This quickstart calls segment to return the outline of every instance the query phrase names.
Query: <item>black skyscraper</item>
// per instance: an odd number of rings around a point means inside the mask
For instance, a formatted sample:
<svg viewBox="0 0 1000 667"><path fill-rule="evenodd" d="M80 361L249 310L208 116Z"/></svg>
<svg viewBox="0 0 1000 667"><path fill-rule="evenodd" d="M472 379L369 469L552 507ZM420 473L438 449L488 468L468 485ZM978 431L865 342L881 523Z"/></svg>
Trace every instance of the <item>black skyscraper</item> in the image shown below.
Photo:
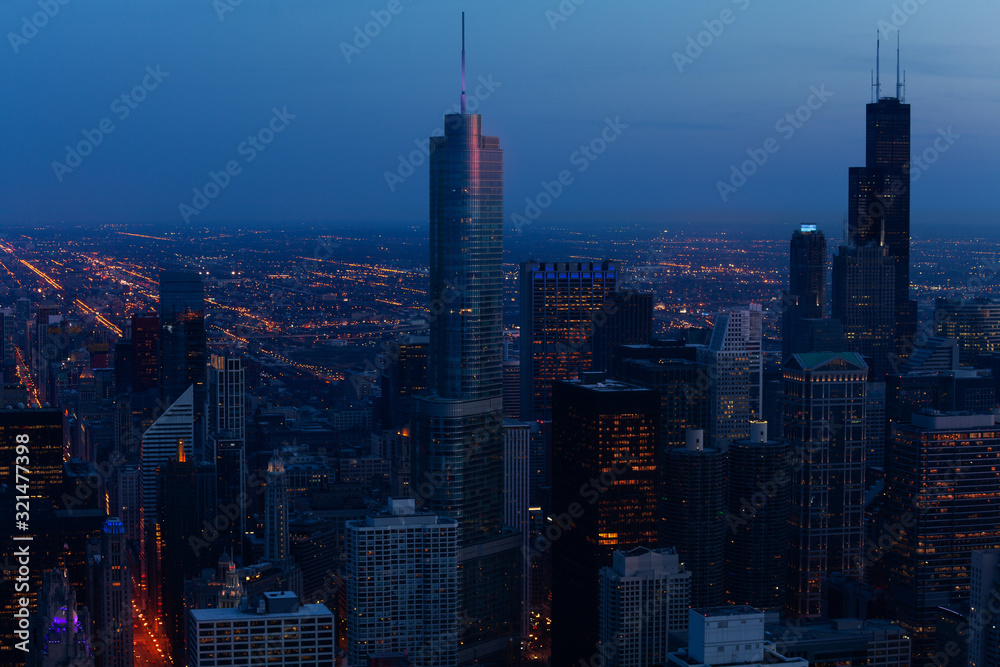
<svg viewBox="0 0 1000 667"><path fill-rule="evenodd" d="M898 49L896 95L883 97L878 79L875 88L876 100L866 106L866 166L849 169L848 244L860 247L870 244L885 246L895 265L895 353L905 356L907 341L912 341L916 328L916 304L909 299L910 224L910 106L903 102L902 88L898 79Z"/></svg>
<svg viewBox="0 0 1000 667"><path fill-rule="evenodd" d="M813 351L806 348L809 338L803 320L825 317L827 273L827 249L825 235L813 225L802 225L793 235L790 246L789 288L783 299L782 334L782 360L797 352Z"/></svg>
<svg viewBox="0 0 1000 667"><path fill-rule="evenodd" d="M206 396L207 359L206 348L204 297L204 286L198 273L186 272L163 271L160 275L160 325L159 362L161 411L181 396L188 386L194 385L194 403L195 425L194 447L195 457L200 460L205 458L201 450L203 444L201 434L202 418Z"/></svg>

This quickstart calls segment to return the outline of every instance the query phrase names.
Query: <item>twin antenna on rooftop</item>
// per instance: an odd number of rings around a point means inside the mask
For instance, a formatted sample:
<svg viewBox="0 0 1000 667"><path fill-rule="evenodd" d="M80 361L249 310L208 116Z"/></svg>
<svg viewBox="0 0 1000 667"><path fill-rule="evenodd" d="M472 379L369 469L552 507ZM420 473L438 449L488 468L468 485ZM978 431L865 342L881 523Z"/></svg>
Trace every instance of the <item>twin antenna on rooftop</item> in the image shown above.
<svg viewBox="0 0 1000 667"><path fill-rule="evenodd" d="M872 75L873 77L872 85L874 97L873 102L876 102L881 99L881 87L879 74L880 48L880 37L877 31L876 52L876 67ZM905 71L903 71L903 77L901 81L900 76L899 39L899 33L897 30L896 94L895 98L902 102L904 101L905 79ZM463 19L463 64L464 62L464 17ZM464 89L464 63L463 65L463 91Z"/></svg>

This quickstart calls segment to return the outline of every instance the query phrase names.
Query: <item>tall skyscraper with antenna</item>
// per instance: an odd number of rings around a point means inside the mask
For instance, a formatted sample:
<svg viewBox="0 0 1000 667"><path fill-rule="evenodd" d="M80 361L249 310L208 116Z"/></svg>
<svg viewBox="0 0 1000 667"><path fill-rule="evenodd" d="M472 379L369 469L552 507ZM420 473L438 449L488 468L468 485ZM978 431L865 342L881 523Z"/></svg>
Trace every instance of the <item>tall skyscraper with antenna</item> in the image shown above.
<svg viewBox="0 0 1000 667"><path fill-rule="evenodd" d="M444 136L431 137L430 170L430 344L428 350L428 394L415 400L411 490L421 508L458 521L459 559L459 664L506 661L506 653L517 646L519 594L520 537L503 526L502 353L502 239L503 195L502 154L498 138L482 136L480 115L466 113L464 81L464 17L463 13L463 81L460 113L446 115Z"/></svg>
<svg viewBox="0 0 1000 667"><path fill-rule="evenodd" d="M897 79L895 96L882 96L879 67L879 42L877 38L876 66L873 86L874 100L866 106L866 166L849 169L849 205L846 235L847 245L860 248L869 245L883 246L895 266L894 287L895 317L893 346L897 355L906 356L906 341L911 341L916 332L916 303L909 298L910 228L910 106L904 102L904 85L900 77L898 43L897 48ZM874 368L883 365L876 361Z"/></svg>

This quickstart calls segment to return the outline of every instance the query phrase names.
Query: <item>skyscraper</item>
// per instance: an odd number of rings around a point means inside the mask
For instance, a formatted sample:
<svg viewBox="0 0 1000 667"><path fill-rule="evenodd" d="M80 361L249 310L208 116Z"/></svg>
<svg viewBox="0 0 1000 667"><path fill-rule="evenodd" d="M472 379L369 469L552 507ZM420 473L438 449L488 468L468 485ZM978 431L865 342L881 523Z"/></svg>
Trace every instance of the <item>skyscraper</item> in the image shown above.
<svg viewBox="0 0 1000 667"><path fill-rule="evenodd" d="M17 457L27 455L30 466L21 466L31 472L27 493L33 506L55 506L62 492L63 476L63 410L52 408L0 409L0 442L5 443L0 450L0 484L6 484L11 488L24 483L24 476L18 477ZM22 445L22 452L17 452L18 445Z"/></svg>
<svg viewBox="0 0 1000 667"><path fill-rule="evenodd" d="M600 572L599 632L598 639L612 657L611 663L617 667L644 667L648 665L664 664L669 648L669 633L687 631L691 573L687 570L674 549L652 549L642 547L627 551L614 551L612 565L602 568Z"/></svg>
<svg viewBox="0 0 1000 667"><path fill-rule="evenodd" d="M222 439L237 441L245 441L245 390L244 373L241 358L233 356L212 354L207 375L208 387L207 425L209 438L214 441Z"/></svg>
<svg viewBox="0 0 1000 667"><path fill-rule="evenodd" d="M124 525L117 517L112 517L105 522L101 539L99 556L90 563L91 571L90 587L91 613L94 621L95 639L103 648L95 656L95 664L99 667L133 667L132 579L127 567Z"/></svg>
<svg viewBox="0 0 1000 667"><path fill-rule="evenodd" d="M428 354L428 395L415 399L414 450L410 491L422 501L421 508L457 521L461 551L459 563L459 612L467 621L459 639L459 663L475 662L506 654L518 632L517 618L519 585L520 537L503 527L502 355L503 263L503 157L498 138L482 135L480 115L464 113L464 21L463 17L463 88L461 114L446 114L444 136L431 137L429 198L430 240L429 301L431 320Z"/></svg>
<svg viewBox="0 0 1000 667"><path fill-rule="evenodd" d="M202 450L202 415L205 403L206 363L206 349L204 297L204 287L199 274L190 272L163 271L160 275L160 303L159 372L161 405L171 405L190 387L194 387L192 399L195 442L194 456L198 461L208 458Z"/></svg>
<svg viewBox="0 0 1000 667"><path fill-rule="evenodd" d="M265 501L265 559L278 569L283 569L290 556L289 547L289 516L290 510L284 460L276 451L268 465L266 478Z"/></svg>
<svg viewBox="0 0 1000 667"><path fill-rule="evenodd" d="M528 602L530 567L530 521L529 510L530 488L530 454L533 423L504 419L504 523L520 532L522 561L521 570L521 633L528 633Z"/></svg>
<svg viewBox="0 0 1000 667"><path fill-rule="evenodd" d="M884 248L893 265L893 294L894 350L897 355L906 356L906 344L916 334L916 304L909 299L910 222L910 105L903 102L902 87L898 79L898 47L896 96L882 96L877 69L873 103L866 105L866 165L849 169L849 189L847 241L849 245L859 248L870 246ZM872 367L873 377L879 373L879 364Z"/></svg>
<svg viewBox="0 0 1000 667"><path fill-rule="evenodd" d="M760 610L782 610L786 603L790 467L790 446L784 440L768 440L767 422L754 422L751 426L751 438L732 442L728 451L726 574L727 598L733 604L745 604Z"/></svg>
<svg viewBox="0 0 1000 667"><path fill-rule="evenodd" d="M691 588L691 605L697 607L722 605L725 599L725 554L727 527L726 518L727 457L722 449L705 447L703 430L689 430L686 434L686 447L669 449L665 457L666 472L663 544L675 547L686 566L692 571Z"/></svg>
<svg viewBox="0 0 1000 667"><path fill-rule="evenodd" d="M457 522L425 511L416 511L414 499L391 499L386 508L361 520L348 521L346 527L347 575L347 652L350 665L367 665L371 654L407 652L414 667L450 667L457 664L458 637Z"/></svg>
<svg viewBox="0 0 1000 667"><path fill-rule="evenodd" d="M865 477L865 418L867 366L856 353L796 353L786 361L783 370L784 439L790 444L793 460L790 491L788 613L793 616L816 617L821 614L823 581L831 574L841 571L847 577L861 580L863 573Z"/></svg>
<svg viewBox="0 0 1000 667"><path fill-rule="evenodd" d="M760 419L762 414L763 374L762 347L762 308L760 304L750 304L748 309L735 309L718 313L709 345L698 350L698 361L708 366L711 379L709 408L710 424L708 435L713 448L725 448L731 440L748 438L750 419Z"/></svg>
<svg viewBox="0 0 1000 667"><path fill-rule="evenodd" d="M968 365L975 363L977 355L1000 352L1000 303L986 298L978 298L957 300L938 298L935 304L935 314L934 318L937 336L957 339L959 348L959 362Z"/></svg>
<svg viewBox="0 0 1000 667"><path fill-rule="evenodd" d="M833 262L833 316L842 323L847 350L864 356L870 367L869 379L874 382L882 381L887 373L898 372L898 360L895 349L896 298L894 277L896 269L895 259L889 255L886 247L871 244L866 246L840 246Z"/></svg>
<svg viewBox="0 0 1000 667"><path fill-rule="evenodd" d="M595 373L577 381L556 381L553 386L553 454L552 513L554 520L544 533L551 542L553 570L552 597L552 657L554 666L574 665L594 654L598 628L598 597L597 578L602 567L612 565L613 551L655 546L658 538L658 457L659 397L655 391L605 379L603 374ZM553 525L560 529L556 534L550 529Z"/></svg>
<svg viewBox="0 0 1000 667"><path fill-rule="evenodd" d="M653 293L641 293L634 290L620 290L611 293L600 310L593 317L592 371L610 373L614 348L619 345L648 345L652 338L653 310Z"/></svg>
<svg viewBox="0 0 1000 667"><path fill-rule="evenodd" d="M1000 620L994 610L998 608L998 586L1000 586L1000 548L972 552L970 603L970 618L968 640L969 667L1000 667Z"/></svg>
<svg viewBox="0 0 1000 667"><path fill-rule="evenodd" d="M131 319L132 378L131 383L133 392L140 393L157 388L159 380L159 347L160 321L158 316L154 313L133 315Z"/></svg>
<svg viewBox="0 0 1000 667"><path fill-rule="evenodd" d="M809 339L802 320L822 318L826 315L827 260L827 246L824 234L813 225L804 225L793 233L790 245L789 287L782 300L782 360L787 359L792 353L813 351L805 348Z"/></svg>
<svg viewBox="0 0 1000 667"><path fill-rule="evenodd" d="M520 418L527 421L552 419L552 383L557 380L579 379L581 373L592 371L595 323L599 320L605 323L614 304L612 298L617 282L617 264L613 262L530 262L521 263L520 280L521 327L520 333L521 401Z"/></svg>
<svg viewBox="0 0 1000 667"><path fill-rule="evenodd" d="M994 422L993 414L944 413L927 410L912 414L912 424L896 425L887 453L886 508L888 520L898 528L898 536L885 559L889 572L888 613L895 621L912 633L914 661L922 664L933 654L936 607L970 601L972 552L993 548L1000 542L1000 428Z"/></svg>

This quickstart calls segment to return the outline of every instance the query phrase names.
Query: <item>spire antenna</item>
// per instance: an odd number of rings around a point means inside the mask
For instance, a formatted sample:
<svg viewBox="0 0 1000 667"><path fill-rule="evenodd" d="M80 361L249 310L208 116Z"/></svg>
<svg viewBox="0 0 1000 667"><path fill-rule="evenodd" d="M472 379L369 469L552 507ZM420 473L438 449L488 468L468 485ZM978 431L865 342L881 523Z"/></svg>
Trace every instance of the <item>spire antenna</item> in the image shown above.
<svg viewBox="0 0 1000 667"><path fill-rule="evenodd" d="M902 85L899 81L899 29L896 32L896 99L902 101L903 98L900 94L900 90L902 89Z"/></svg>
<svg viewBox="0 0 1000 667"><path fill-rule="evenodd" d="M461 53L462 67L462 83L461 102L460 106L462 115L466 115L466 99L465 76L465 31L464 10L462 13L462 49Z"/></svg>
<svg viewBox="0 0 1000 667"><path fill-rule="evenodd" d="M875 92L876 102L881 98L880 89L880 37L877 31L876 65L876 67L875 74L876 72Z"/></svg>

